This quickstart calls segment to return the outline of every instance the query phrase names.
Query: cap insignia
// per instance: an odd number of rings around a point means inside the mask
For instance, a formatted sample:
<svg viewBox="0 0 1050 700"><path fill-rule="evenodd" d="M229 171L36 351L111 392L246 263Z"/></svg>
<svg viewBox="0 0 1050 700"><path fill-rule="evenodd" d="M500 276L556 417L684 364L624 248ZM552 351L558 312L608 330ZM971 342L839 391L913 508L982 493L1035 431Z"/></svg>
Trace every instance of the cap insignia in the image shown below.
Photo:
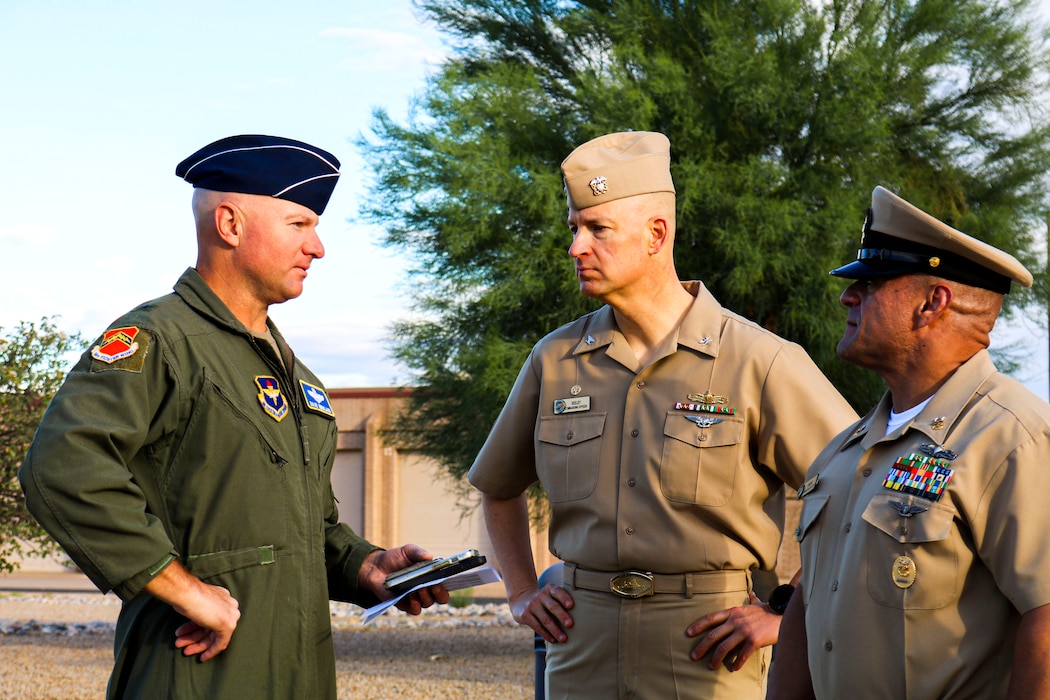
<svg viewBox="0 0 1050 700"><path fill-rule="evenodd" d="M929 259L929 266L932 268L936 268L940 265L941 261L939 257L934 256Z"/></svg>
<svg viewBox="0 0 1050 700"><path fill-rule="evenodd" d="M589 182L589 186L594 196L597 197L607 193L608 191L607 178L603 176L599 176L594 178Z"/></svg>

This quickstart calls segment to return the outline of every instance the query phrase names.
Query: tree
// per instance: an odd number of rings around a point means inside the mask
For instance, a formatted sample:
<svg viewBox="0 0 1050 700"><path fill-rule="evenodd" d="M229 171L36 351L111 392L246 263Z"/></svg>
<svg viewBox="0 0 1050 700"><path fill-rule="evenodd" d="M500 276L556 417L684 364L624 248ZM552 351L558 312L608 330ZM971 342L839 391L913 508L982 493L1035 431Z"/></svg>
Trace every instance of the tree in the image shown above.
<svg viewBox="0 0 1050 700"><path fill-rule="evenodd" d="M872 188L880 183L956 227L1013 253L1039 274L1035 292L1007 297L1012 310L1046 295L1033 232L1045 226L1050 138L1045 112L1044 39L1027 17L1030 0L706 0L428 0L417 3L454 41L452 53L418 99L405 125L377 110L372 136L358 141L375 174L366 217L386 227L388 244L408 252L417 263L414 302L421 316L393 326L393 351L419 385L393 430L401 443L438 459L455 475L463 475L480 447L529 349L543 334L595 307L578 294L566 250L570 242L558 164L576 145L604 133L629 129L661 131L670 137L679 212L675 262L683 278L702 278L722 304L803 345L854 407L865 411L884 389L877 376L843 363L833 353L845 320L837 300L843 285L826 271L853 258Z"/></svg>
<svg viewBox="0 0 1050 700"><path fill-rule="evenodd" d="M25 509L22 491L17 479L17 473L46 407L63 380L69 353L81 350L83 344L79 335L67 335L59 331L53 318L44 318L38 323L22 322L4 337L0 337L0 478L0 571L13 571L23 556L29 554L45 555L57 551L57 546Z"/></svg>

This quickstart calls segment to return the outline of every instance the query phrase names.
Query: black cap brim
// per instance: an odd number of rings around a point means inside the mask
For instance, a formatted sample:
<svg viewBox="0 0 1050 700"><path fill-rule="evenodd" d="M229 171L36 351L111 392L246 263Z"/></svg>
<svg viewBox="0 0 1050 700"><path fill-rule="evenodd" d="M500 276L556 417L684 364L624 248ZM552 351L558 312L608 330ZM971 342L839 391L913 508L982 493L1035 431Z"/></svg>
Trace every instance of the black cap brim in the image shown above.
<svg viewBox="0 0 1050 700"><path fill-rule="evenodd" d="M866 279L895 277L915 273L914 267L902 265L886 265L876 266L863 261L857 260L832 270L828 273L833 276L850 279Z"/></svg>

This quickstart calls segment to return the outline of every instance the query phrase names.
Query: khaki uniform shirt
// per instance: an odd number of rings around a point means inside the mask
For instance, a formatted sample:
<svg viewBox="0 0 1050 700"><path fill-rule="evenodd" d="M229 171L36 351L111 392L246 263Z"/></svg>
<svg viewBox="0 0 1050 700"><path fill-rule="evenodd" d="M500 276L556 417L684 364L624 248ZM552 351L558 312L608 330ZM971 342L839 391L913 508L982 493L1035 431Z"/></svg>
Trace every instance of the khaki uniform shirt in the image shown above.
<svg viewBox="0 0 1050 700"><path fill-rule="evenodd" d="M774 567L781 538L783 515L783 482L797 487L811 461L832 436L854 420L855 414L801 348L722 308L700 282L685 284L696 299L678 329L677 350L641 370L607 306L554 331L537 344L522 369L507 402L470 471L469 480L478 489L499 498L515 497L539 478L551 503L550 546L554 555L585 568L608 571L636 568L661 573Z"/></svg>
<svg viewBox="0 0 1050 700"><path fill-rule="evenodd" d="M828 446L809 471L798 537L801 541L810 671L818 698L1005 698L1014 649L1015 633L1022 613L1050 602L1050 407L1017 382L997 372L985 350L958 369L912 422L884 437L891 403L888 394L870 414ZM914 455L911 466L897 460ZM923 457L943 462L921 464Z"/></svg>

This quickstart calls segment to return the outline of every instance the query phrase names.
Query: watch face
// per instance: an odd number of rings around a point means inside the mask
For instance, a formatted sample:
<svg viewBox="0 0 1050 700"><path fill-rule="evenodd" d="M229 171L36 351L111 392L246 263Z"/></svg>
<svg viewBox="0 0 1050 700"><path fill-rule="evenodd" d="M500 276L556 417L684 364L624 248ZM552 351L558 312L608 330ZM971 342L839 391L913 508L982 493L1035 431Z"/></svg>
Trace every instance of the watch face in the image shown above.
<svg viewBox="0 0 1050 700"><path fill-rule="evenodd" d="M779 614L783 614L787 607L794 592L795 588L787 583L779 586L772 591L768 603L773 612Z"/></svg>

